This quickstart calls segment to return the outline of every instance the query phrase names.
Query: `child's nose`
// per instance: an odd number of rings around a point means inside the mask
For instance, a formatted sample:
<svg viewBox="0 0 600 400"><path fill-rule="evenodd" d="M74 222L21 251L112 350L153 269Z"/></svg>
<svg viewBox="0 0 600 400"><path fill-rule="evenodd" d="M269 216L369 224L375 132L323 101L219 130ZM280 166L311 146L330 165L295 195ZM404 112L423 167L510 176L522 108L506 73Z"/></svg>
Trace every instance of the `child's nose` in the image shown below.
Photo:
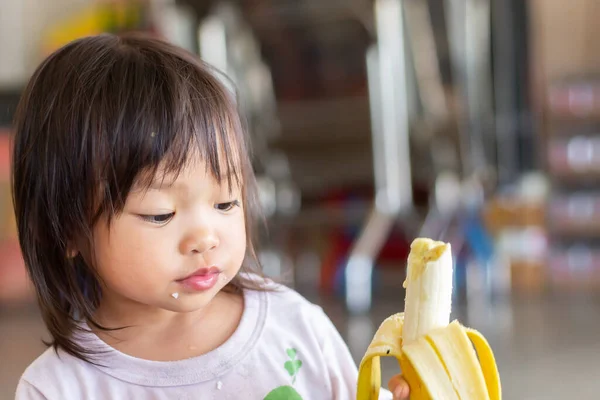
<svg viewBox="0 0 600 400"><path fill-rule="evenodd" d="M214 230L205 227L201 228L197 228L184 239L181 244L180 249L183 254L199 253L200 254L213 249L219 245L219 240Z"/></svg>

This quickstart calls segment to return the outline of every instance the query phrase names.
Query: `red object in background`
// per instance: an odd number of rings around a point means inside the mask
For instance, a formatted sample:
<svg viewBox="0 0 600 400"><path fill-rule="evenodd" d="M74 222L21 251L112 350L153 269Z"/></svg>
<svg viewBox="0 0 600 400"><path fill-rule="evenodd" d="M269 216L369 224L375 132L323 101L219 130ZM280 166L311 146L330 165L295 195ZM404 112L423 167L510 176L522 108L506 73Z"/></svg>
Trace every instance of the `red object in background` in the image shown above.
<svg viewBox="0 0 600 400"><path fill-rule="evenodd" d="M349 223L344 225L333 228L328 235L329 239L328 248L323 257L320 274L320 288L326 293L332 293L335 289L337 272L346 262L356 238L360 233L361 225L355 226ZM410 243L399 230L392 230L384 245L375 261L376 268L397 268L404 269L410 248ZM342 209L352 203L366 202L370 204L370 188L362 188L351 193L343 190L333 191L321 201L325 208Z"/></svg>
<svg viewBox="0 0 600 400"><path fill-rule="evenodd" d="M10 172L10 131L0 128L0 181L8 181Z"/></svg>
<svg viewBox="0 0 600 400"><path fill-rule="evenodd" d="M26 270L18 242L15 240L5 240L0 245L0 303L13 303L28 302L33 296L32 290Z"/></svg>
<svg viewBox="0 0 600 400"><path fill-rule="evenodd" d="M320 289L326 293L332 293L335 289L335 276L340 263L346 257L350 250L351 242L347 240L341 229L334 229L329 235L330 239L328 249L325 254L322 261L320 271Z"/></svg>
<svg viewBox="0 0 600 400"><path fill-rule="evenodd" d="M343 229L337 229L330 234L330 245L328 250L324 256L321 266L320 285L321 290L327 293L331 293L334 291L336 274L339 268L343 267L342 263L346 261L355 239L350 237L343 232ZM377 268L405 268L406 262L410 248L410 243L398 232L392 231L388 239L381 250L375 262Z"/></svg>
<svg viewBox="0 0 600 400"><path fill-rule="evenodd" d="M7 240L0 243L0 303L14 303L27 301L32 298L32 293L29 281L18 242L15 240Z"/></svg>
<svg viewBox="0 0 600 400"><path fill-rule="evenodd" d="M410 242L402 235L396 231L392 231L388 239L379 254L378 261L384 266L405 267L410 249Z"/></svg>
<svg viewBox="0 0 600 400"><path fill-rule="evenodd" d="M5 129L0 129L0 303L16 303L27 302L32 299L32 294L31 287L22 256L18 241L16 237L16 232L9 181L10 177L10 150L11 146L10 131Z"/></svg>

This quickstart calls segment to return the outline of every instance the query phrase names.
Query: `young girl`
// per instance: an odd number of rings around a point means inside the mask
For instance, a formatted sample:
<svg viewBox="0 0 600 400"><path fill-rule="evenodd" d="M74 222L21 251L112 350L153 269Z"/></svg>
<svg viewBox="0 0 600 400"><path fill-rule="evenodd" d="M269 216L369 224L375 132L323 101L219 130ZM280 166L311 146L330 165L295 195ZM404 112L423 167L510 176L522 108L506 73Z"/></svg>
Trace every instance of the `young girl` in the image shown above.
<svg viewBox="0 0 600 400"><path fill-rule="evenodd" d="M101 35L75 41L51 55L36 71L22 96L16 118L13 161L13 189L19 241L53 345L26 369L17 388L16 399L331 399L350 400L355 398L357 371L346 345L324 312L293 291L261 277L251 237L258 210L256 184L240 119L233 99L208 66L183 51L161 41L132 36ZM396 376L389 385L396 398L408 398L408 385ZM388 391L381 398L392 398Z"/></svg>

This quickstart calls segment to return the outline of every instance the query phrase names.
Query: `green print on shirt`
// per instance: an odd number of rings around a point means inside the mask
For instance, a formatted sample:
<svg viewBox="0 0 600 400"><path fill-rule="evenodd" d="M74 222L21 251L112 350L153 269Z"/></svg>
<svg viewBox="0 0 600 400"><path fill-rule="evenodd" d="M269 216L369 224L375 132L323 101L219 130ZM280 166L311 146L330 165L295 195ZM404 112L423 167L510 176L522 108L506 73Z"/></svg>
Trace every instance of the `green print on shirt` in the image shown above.
<svg viewBox="0 0 600 400"><path fill-rule="evenodd" d="M302 400L302 398L292 386L286 385L277 388L271 391L263 400ZM297 350L292 348L286 350L289 360L284 363L284 367L292 378L292 385L294 385L296 380L297 374L302 366L302 361L296 358L297 354Z"/></svg>

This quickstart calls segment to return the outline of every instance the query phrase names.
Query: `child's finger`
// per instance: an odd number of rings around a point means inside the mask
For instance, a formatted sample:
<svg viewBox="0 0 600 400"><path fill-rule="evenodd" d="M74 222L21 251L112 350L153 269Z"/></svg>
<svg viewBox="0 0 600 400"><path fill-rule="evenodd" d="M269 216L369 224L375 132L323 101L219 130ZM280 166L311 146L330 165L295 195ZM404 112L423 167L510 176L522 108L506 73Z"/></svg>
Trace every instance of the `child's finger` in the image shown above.
<svg viewBox="0 0 600 400"><path fill-rule="evenodd" d="M410 389L408 383L404 379L401 374L393 376L388 383L388 389L392 392L394 400L408 400L409 398Z"/></svg>

